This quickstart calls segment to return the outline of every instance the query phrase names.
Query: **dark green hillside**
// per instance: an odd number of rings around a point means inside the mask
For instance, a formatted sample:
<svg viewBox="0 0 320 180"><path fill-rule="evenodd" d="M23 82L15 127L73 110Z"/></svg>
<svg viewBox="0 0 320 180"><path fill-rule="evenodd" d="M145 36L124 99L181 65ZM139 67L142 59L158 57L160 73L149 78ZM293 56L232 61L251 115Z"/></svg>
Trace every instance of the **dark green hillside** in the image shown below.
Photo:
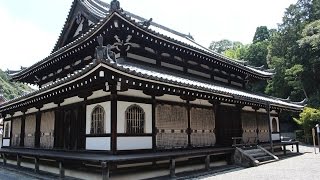
<svg viewBox="0 0 320 180"><path fill-rule="evenodd" d="M0 69L0 91L4 96L5 98L9 100L28 92L33 91L33 89L26 85L21 83L12 82L9 80L9 76L4 72Z"/></svg>

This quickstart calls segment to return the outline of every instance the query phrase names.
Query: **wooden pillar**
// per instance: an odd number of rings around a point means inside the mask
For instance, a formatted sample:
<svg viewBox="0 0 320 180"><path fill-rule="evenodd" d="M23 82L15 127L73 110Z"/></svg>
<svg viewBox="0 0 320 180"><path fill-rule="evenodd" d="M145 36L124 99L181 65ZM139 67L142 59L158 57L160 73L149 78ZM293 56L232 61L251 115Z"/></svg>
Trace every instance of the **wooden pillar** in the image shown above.
<svg viewBox="0 0 320 180"><path fill-rule="evenodd" d="M111 86L112 89L111 90L111 150L112 154L116 154L117 152L117 94L116 85Z"/></svg>
<svg viewBox="0 0 320 180"><path fill-rule="evenodd" d="M299 143L297 141L296 146L296 150L298 154L299 152Z"/></svg>
<svg viewBox="0 0 320 180"><path fill-rule="evenodd" d="M108 163L104 161L102 163L101 161L102 173L102 179L105 180L109 180L110 176Z"/></svg>
<svg viewBox="0 0 320 180"><path fill-rule="evenodd" d="M38 148L40 147L40 143L41 131L41 112L39 108L38 111L36 114L36 122L35 137L35 147Z"/></svg>
<svg viewBox="0 0 320 180"><path fill-rule="evenodd" d="M269 132L269 136L270 142L271 152L274 153L273 142L272 138L271 125L272 127L270 119L271 118L270 111L270 105L268 102L267 107L268 118Z"/></svg>
<svg viewBox="0 0 320 180"><path fill-rule="evenodd" d="M3 161L3 165L6 165L7 163L7 159L6 154L3 153L2 155Z"/></svg>
<svg viewBox="0 0 320 180"><path fill-rule="evenodd" d="M255 110L255 114L256 126L256 138L257 136L256 140L256 144L260 143L259 142L259 126L258 113L256 108L253 110Z"/></svg>
<svg viewBox="0 0 320 180"><path fill-rule="evenodd" d="M156 151L156 135L157 133L156 124L155 120L156 122L156 101L155 96L152 96L152 147L153 151Z"/></svg>
<svg viewBox="0 0 320 180"><path fill-rule="evenodd" d="M21 167L21 156L17 154L16 159L18 168L19 167Z"/></svg>
<svg viewBox="0 0 320 180"><path fill-rule="evenodd" d="M283 145L284 156L285 154L286 156L286 145Z"/></svg>
<svg viewBox="0 0 320 180"><path fill-rule="evenodd" d="M21 119L21 124L20 139L20 147L24 147L24 143L25 131L25 122L26 116L24 111L23 114L23 115Z"/></svg>
<svg viewBox="0 0 320 180"><path fill-rule="evenodd" d="M205 170L208 170L206 171L210 170L210 155L207 155L205 158Z"/></svg>
<svg viewBox="0 0 320 180"><path fill-rule="evenodd" d="M5 130L5 126L6 122L5 124L5 118L3 118L3 132L1 140L1 144L0 148L3 147L3 141L5 133L8 133L4 131L7 131ZM6 138L8 138L7 136Z"/></svg>
<svg viewBox="0 0 320 180"><path fill-rule="evenodd" d="M62 179L65 177L65 170L63 165L63 161L59 161L59 178Z"/></svg>
<svg viewBox="0 0 320 180"><path fill-rule="evenodd" d="M175 176L175 159L174 158L170 158L170 178L174 178Z"/></svg>
<svg viewBox="0 0 320 180"><path fill-rule="evenodd" d="M34 160L35 166L35 173L39 173L39 158L37 157L36 156Z"/></svg>
<svg viewBox="0 0 320 180"><path fill-rule="evenodd" d="M187 101L187 114L188 126L187 130L188 138L188 147L190 148L192 147L191 140L191 130L192 132L191 127L191 121L190 114L191 108L190 103L191 102Z"/></svg>

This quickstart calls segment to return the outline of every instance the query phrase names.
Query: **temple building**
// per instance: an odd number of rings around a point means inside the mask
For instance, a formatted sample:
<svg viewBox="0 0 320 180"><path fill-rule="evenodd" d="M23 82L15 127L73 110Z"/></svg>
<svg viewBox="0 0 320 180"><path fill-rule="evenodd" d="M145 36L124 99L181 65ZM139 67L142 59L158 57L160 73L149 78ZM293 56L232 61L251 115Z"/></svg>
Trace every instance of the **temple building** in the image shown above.
<svg viewBox="0 0 320 180"><path fill-rule="evenodd" d="M15 156L19 165L22 156L35 157L36 168L40 158L58 160L60 169L60 175L63 176L63 165L68 159L86 162L97 160L106 169L104 177L109 177L109 164L126 159L132 161L156 161L160 159L170 159L170 175L175 165L174 157L184 157L195 155L233 154L237 144L266 144L272 148L276 143L280 143L281 131L279 113L283 111L299 112L304 108L304 102L291 102L287 100L254 93L247 90L246 86L248 82L265 81L272 78L274 72L250 66L244 61L227 58L200 45L190 35L181 33L159 24L148 18L144 18L121 9L119 1L114 0L109 4L96 0L74 0L61 33L51 54L37 63L14 74L12 80L39 86L38 90L1 104L0 111L4 120L4 128L1 153L4 159Z"/></svg>

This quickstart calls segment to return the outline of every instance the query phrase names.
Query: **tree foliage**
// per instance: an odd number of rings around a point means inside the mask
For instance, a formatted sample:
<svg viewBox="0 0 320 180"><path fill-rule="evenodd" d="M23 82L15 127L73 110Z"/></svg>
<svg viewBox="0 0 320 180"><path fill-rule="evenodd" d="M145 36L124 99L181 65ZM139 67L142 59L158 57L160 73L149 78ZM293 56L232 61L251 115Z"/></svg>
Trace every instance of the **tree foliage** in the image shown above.
<svg viewBox="0 0 320 180"><path fill-rule="evenodd" d="M15 82L11 82L7 74L1 70L0 71L0 90L2 94L3 94L6 99L12 99L18 96L22 95L31 91L33 91L33 89L26 85L21 83Z"/></svg>
<svg viewBox="0 0 320 180"><path fill-rule="evenodd" d="M253 43L261 42L269 39L270 35L270 33L267 27L268 26L259 26L261 27L257 27L256 30L253 40Z"/></svg>
<svg viewBox="0 0 320 180"><path fill-rule="evenodd" d="M304 108L303 112L299 114L299 119L294 119L304 130L307 135L310 135L311 133L311 129L316 126L315 125L320 123L320 110L318 109L306 107L307 108Z"/></svg>
<svg viewBox="0 0 320 180"><path fill-rule="evenodd" d="M218 53L222 53L229 49L234 49L242 45L242 43L237 41L234 42L226 39L222 39L224 40L216 41L212 41L209 47L209 49L213 50L213 51Z"/></svg>

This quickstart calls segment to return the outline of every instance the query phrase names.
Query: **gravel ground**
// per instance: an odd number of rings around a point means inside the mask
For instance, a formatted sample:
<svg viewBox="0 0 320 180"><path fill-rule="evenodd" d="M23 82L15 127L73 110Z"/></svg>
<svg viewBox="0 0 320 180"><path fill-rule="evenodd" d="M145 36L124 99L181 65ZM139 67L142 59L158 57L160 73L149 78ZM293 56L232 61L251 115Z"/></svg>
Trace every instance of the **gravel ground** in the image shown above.
<svg viewBox="0 0 320 180"><path fill-rule="evenodd" d="M320 163L320 154L314 154L314 147L300 146L300 152L304 154L293 157L283 158L279 161L250 168L236 168L228 171L216 173L211 174L197 177L196 179L211 180L246 180L250 179L269 180L280 180L284 179L297 180L320 180L320 169L319 171Z"/></svg>

